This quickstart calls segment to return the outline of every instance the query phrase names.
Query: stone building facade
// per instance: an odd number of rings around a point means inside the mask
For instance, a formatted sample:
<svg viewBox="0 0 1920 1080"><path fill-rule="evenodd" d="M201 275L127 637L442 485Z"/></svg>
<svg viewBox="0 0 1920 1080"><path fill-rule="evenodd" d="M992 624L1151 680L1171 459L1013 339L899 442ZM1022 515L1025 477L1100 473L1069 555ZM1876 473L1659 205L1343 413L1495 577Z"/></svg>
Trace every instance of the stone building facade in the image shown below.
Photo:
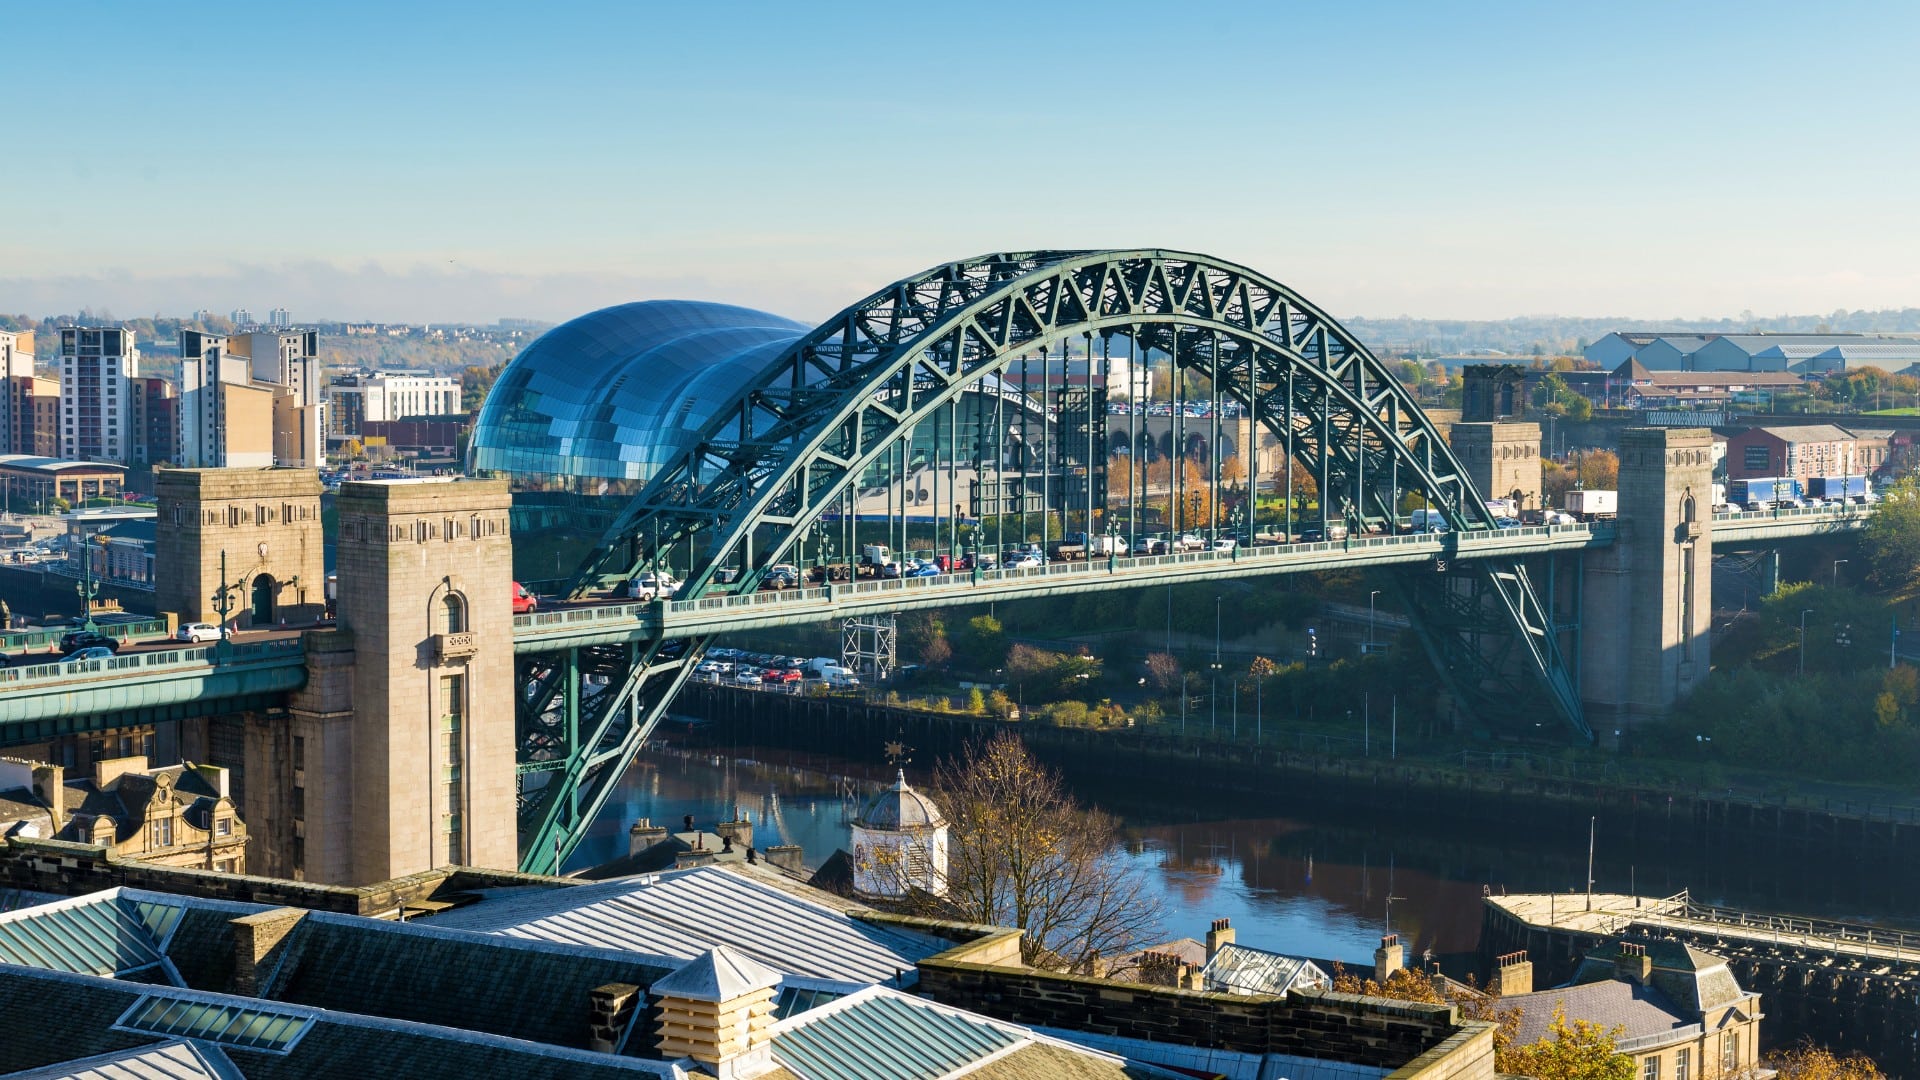
<svg viewBox="0 0 1920 1080"><path fill-rule="evenodd" d="M1449 435L1450 445L1483 499L1515 499L1522 510L1541 509L1541 428L1536 422L1475 422L1452 424Z"/></svg>
<svg viewBox="0 0 1920 1080"><path fill-rule="evenodd" d="M324 610L325 576L320 507L321 484L315 469L234 468L230 469L165 469L155 473L159 505L155 572L157 609L177 614L181 622L221 620L215 596L226 595L227 616L235 628L305 623L318 618Z"/></svg>

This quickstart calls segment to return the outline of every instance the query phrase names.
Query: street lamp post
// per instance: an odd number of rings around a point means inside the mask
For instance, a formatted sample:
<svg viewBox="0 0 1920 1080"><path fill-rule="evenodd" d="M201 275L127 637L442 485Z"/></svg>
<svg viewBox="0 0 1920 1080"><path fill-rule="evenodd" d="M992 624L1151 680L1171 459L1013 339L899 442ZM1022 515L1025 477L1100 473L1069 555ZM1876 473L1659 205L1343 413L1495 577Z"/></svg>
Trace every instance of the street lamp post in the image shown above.
<svg viewBox="0 0 1920 1080"><path fill-rule="evenodd" d="M91 570L92 550L83 524L80 531L79 555L82 566L82 579L76 586L76 591L83 603L83 630L90 632L98 631L94 618L94 608L93 603L97 595L99 586L94 580Z"/></svg>
<svg viewBox="0 0 1920 1080"><path fill-rule="evenodd" d="M1222 664L1217 659L1209 665L1211 672L1210 713L1210 737L1217 738L1217 715L1218 679Z"/></svg>
<svg viewBox="0 0 1920 1080"><path fill-rule="evenodd" d="M1799 620L1799 674L1804 677L1805 671L1806 616L1811 613L1813 609L1805 609L1800 613Z"/></svg>
<svg viewBox="0 0 1920 1080"><path fill-rule="evenodd" d="M1376 611L1375 602L1381 590L1376 589L1369 592L1369 615L1366 653L1370 654L1373 650L1375 639L1375 615Z"/></svg>
<svg viewBox="0 0 1920 1080"><path fill-rule="evenodd" d="M1831 586L1837 588L1837 584L1838 566L1851 560L1843 558L1833 560L1832 574Z"/></svg>

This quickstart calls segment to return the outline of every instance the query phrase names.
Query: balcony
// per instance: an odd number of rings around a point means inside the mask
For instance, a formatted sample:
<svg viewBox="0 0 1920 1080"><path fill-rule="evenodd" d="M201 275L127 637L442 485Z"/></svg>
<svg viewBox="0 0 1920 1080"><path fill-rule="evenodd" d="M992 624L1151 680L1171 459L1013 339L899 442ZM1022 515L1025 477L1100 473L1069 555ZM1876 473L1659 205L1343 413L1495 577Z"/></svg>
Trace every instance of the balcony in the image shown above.
<svg viewBox="0 0 1920 1080"><path fill-rule="evenodd" d="M434 647L436 658L441 661L466 658L477 654L478 646L476 635L471 631L467 632L437 634L434 638Z"/></svg>

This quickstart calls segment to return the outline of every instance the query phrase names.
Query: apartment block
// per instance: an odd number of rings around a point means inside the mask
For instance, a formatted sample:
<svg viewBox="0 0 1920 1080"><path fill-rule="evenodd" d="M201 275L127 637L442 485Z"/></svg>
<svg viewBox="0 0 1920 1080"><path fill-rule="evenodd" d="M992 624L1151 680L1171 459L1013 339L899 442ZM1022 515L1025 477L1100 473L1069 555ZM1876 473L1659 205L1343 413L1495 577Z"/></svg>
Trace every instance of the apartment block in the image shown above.
<svg viewBox="0 0 1920 1080"><path fill-rule="evenodd" d="M27 407L24 417L12 390L15 378L31 378L34 373L34 335L30 332L0 331L0 380L4 380L7 392L0 395L0 448L8 452L29 452L13 450L19 437L16 433L20 428L31 424L31 406Z"/></svg>
<svg viewBox="0 0 1920 1080"><path fill-rule="evenodd" d="M60 384L58 380L25 374L6 378L4 388L7 409L12 417L11 428L3 452L53 458L60 453Z"/></svg>
<svg viewBox="0 0 1920 1080"><path fill-rule="evenodd" d="M317 332L306 330L269 331L257 330L227 336L181 331L182 380L177 429L178 464L194 468L255 467L270 465L308 469L321 465L324 451Z"/></svg>
<svg viewBox="0 0 1920 1080"><path fill-rule="evenodd" d="M461 413L461 388L458 378L411 371L364 371L336 374L327 390L329 409L328 437L337 440L361 437L364 423L371 421L384 422L419 417L443 416Z"/></svg>
<svg viewBox="0 0 1920 1080"><path fill-rule="evenodd" d="M61 329L58 361L60 396L59 456L70 459L128 463L135 435L132 419L132 387L139 356L133 333L123 327L69 327Z"/></svg>
<svg viewBox="0 0 1920 1080"><path fill-rule="evenodd" d="M142 376L132 380L132 414L134 421L133 464L150 464L172 463L176 457L179 400L174 385L163 378Z"/></svg>

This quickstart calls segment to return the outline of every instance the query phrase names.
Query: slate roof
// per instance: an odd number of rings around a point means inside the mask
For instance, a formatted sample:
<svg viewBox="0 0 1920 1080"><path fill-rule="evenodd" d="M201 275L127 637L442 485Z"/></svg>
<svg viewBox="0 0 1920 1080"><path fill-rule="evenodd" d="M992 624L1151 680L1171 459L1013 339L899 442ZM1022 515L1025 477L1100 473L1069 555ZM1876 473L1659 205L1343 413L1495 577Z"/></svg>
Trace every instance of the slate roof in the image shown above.
<svg viewBox="0 0 1920 1080"><path fill-rule="evenodd" d="M287 1053L224 1047L219 1050L245 1080L359 1080L370 1075L403 1076L411 1080L475 1080L480 1077L511 1076L519 1080L597 1080L640 1075L672 1076L671 1065L530 1043L485 1033L283 1006L311 1020L311 1026ZM6 1038L0 1040L0 1076L24 1070L42 1070L95 1057L157 1048L177 1041L114 1026L143 997L159 996L240 1007L259 1004L252 999L136 985L94 977L0 965L0 1016L33 1017L32 1024L10 1025ZM70 1075L56 1070L46 1076Z"/></svg>
<svg viewBox="0 0 1920 1080"><path fill-rule="evenodd" d="M783 974L855 987L914 977L917 961L947 949L950 943L913 931L861 922L827 906L718 867L701 867L568 888L486 890L482 902L432 916L429 925L687 960L722 943Z"/></svg>
<svg viewBox="0 0 1920 1080"><path fill-rule="evenodd" d="M1309 960L1236 944L1224 944L1201 971L1205 989L1230 992L1281 995L1294 988L1331 987L1331 977Z"/></svg>
<svg viewBox="0 0 1920 1080"><path fill-rule="evenodd" d="M1522 1013L1514 1042L1520 1046L1546 1037L1556 1004L1562 1004L1567 1018L1592 1021L1609 1030L1617 1025L1624 1029L1621 1041L1661 1034L1696 1023L1694 1017L1684 1013L1668 997L1656 989L1625 980L1611 979L1583 984L1503 997L1501 1006L1518 1005Z"/></svg>
<svg viewBox="0 0 1920 1080"><path fill-rule="evenodd" d="M1828 424L1794 426L1780 425L1756 425L1753 429L1764 432L1788 443L1847 442L1856 438L1853 434L1837 426Z"/></svg>

